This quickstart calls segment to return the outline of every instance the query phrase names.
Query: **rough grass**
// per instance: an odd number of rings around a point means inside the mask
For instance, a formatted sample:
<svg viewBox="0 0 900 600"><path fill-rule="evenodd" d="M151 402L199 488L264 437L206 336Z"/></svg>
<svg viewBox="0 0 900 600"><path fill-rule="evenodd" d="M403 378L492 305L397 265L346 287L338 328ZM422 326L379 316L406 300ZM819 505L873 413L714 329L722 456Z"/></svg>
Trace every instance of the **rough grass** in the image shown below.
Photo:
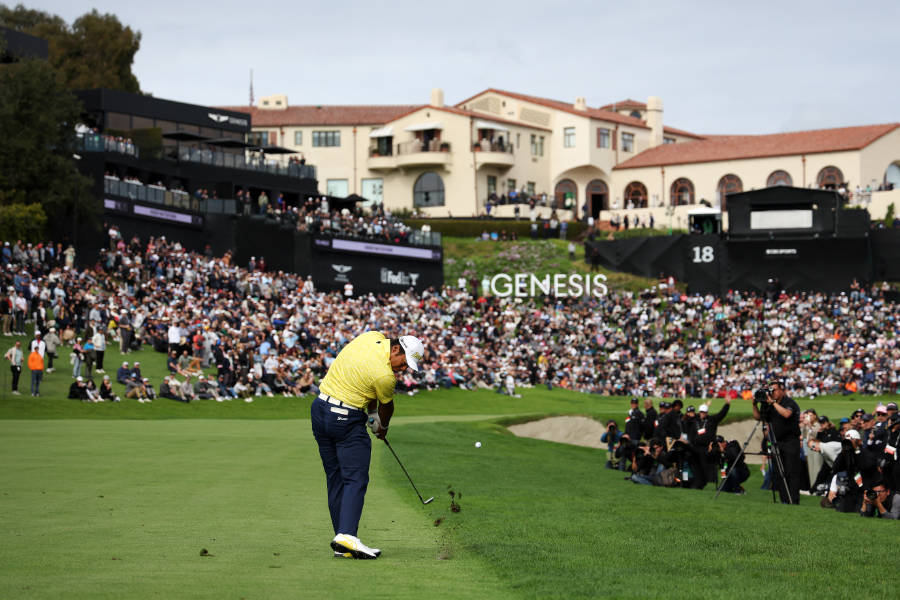
<svg viewBox="0 0 900 600"><path fill-rule="evenodd" d="M558 239L546 240L521 240L514 242L497 242L483 241L467 238L448 238L443 239L445 285L456 286L458 277L475 278L480 282L484 276L491 277L499 273L532 273L540 277L557 273L572 274L586 274L590 272L589 265L585 263L583 246L578 243L574 261L569 259L567 241ZM618 291L639 292L656 284L654 280L620 272L599 268L597 272L606 275L608 288L611 292Z"/></svg>

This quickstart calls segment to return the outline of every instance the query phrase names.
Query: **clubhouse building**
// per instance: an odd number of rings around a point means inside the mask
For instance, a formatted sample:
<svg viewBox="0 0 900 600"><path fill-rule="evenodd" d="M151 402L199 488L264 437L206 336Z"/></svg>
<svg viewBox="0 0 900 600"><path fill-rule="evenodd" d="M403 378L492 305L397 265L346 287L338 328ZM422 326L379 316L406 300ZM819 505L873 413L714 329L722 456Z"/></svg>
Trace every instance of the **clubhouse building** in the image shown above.
<svg viewBox="0 0 900 600"><path fill-rule="evenodd" d="M685 227L687 212L701 203L721 208L731 193L777 185L846 189L855 200L868 205L873 218L882 218L888 202L900 200L900 123L762 135L703 135L664 125L663 101L651 96L646 103L629 100L594 108L578 97L571 103L490 88L453 105L445 105L443 91L434 89L427 104L364 106L290 106L285 95L264 96L254 107L226 107L252 114L251 144L287 147L317 166L320 192L342 197L354 194L392 209L411 208L437 217L484 215L490 198L528 195L544 199L541 215L556 209L560 217L583 217L587 214L605 220L618 213L647 221L652 213L657 223ZM492 215L512 216L513 205L492 206Z"/></svg>

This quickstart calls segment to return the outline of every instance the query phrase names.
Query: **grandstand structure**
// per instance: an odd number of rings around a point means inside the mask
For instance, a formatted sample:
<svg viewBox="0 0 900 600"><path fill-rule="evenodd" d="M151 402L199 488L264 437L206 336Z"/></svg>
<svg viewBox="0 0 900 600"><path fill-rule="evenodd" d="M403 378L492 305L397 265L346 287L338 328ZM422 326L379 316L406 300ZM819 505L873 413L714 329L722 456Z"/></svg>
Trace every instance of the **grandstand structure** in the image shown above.
<svg viewBox="0 0 900 600"><path fill-rule="evenodd" d="M762 135L704 135L665 125L662 99L651 97L645 103L632 100L591 108L582 97L569 102L490 88L452 105L445 104L443 91L435 88L426 104L394 106L290 105L285 94L262 97L255 106L227 108L252 114L252 136L293 149L319 166L319 178L328 192L337 195L357 194L372 202L383 202L387 207L415 209L434 217L485 215L490 197L537 196L540 217L555 208L559 217L609 219L626 215L647 222L652 214L657 226L688 227L687 212L704 201L712 207L725 207L727 194L781 185L809 188L844 189L851 201L868 207L874 218L882 218L888 203L900 200L900 169L900 124L892 123ZM513 216L513 205L493 203L491 216Z"/></svg>
<svg viewBox="0 0 900 600"><path fill-rule="evenodd" d="M84 105L83 121L78 128L78 169L92 178L94 201L101 203L105 221L118 224L130 235L166 235L189 239L200 249L209 244L217 253L233 248L236 217L241 208L237 198L246 195L256 211L258 197L264 194L273 201L280 196L291 206L318 194L315 166L284 160L285 149L250 145L251 115L107 89L84 90L77 95ZM96 236L80 236L82 244Z"/></svg>

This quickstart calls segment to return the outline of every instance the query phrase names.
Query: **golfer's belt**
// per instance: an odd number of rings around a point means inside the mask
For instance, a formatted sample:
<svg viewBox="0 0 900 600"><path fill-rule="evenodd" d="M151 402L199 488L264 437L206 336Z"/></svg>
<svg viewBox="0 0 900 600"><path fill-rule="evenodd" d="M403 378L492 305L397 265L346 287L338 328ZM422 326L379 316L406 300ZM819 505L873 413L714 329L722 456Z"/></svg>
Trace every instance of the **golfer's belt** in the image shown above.
<svg viewBox="0 0 900 600"><path fill-rule="evenodd" d="M362 411L364 409L343 402L324 393L319 393L318 398L331 404L352 410Z"/></svg>

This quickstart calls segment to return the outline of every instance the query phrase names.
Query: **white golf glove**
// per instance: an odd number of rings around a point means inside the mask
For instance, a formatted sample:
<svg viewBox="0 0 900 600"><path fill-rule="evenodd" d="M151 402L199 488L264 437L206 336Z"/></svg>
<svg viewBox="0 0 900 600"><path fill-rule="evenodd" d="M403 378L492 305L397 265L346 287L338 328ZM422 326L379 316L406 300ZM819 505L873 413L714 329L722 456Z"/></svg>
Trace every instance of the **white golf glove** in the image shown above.
<svg viewBox="0 0 900 600"><path fill-rule="evenodd" d="M383 431L383 428L381 422L380 417L377 411L373 411L368 413L368 419L367 424L372 433L377 435Z"/></svg>

